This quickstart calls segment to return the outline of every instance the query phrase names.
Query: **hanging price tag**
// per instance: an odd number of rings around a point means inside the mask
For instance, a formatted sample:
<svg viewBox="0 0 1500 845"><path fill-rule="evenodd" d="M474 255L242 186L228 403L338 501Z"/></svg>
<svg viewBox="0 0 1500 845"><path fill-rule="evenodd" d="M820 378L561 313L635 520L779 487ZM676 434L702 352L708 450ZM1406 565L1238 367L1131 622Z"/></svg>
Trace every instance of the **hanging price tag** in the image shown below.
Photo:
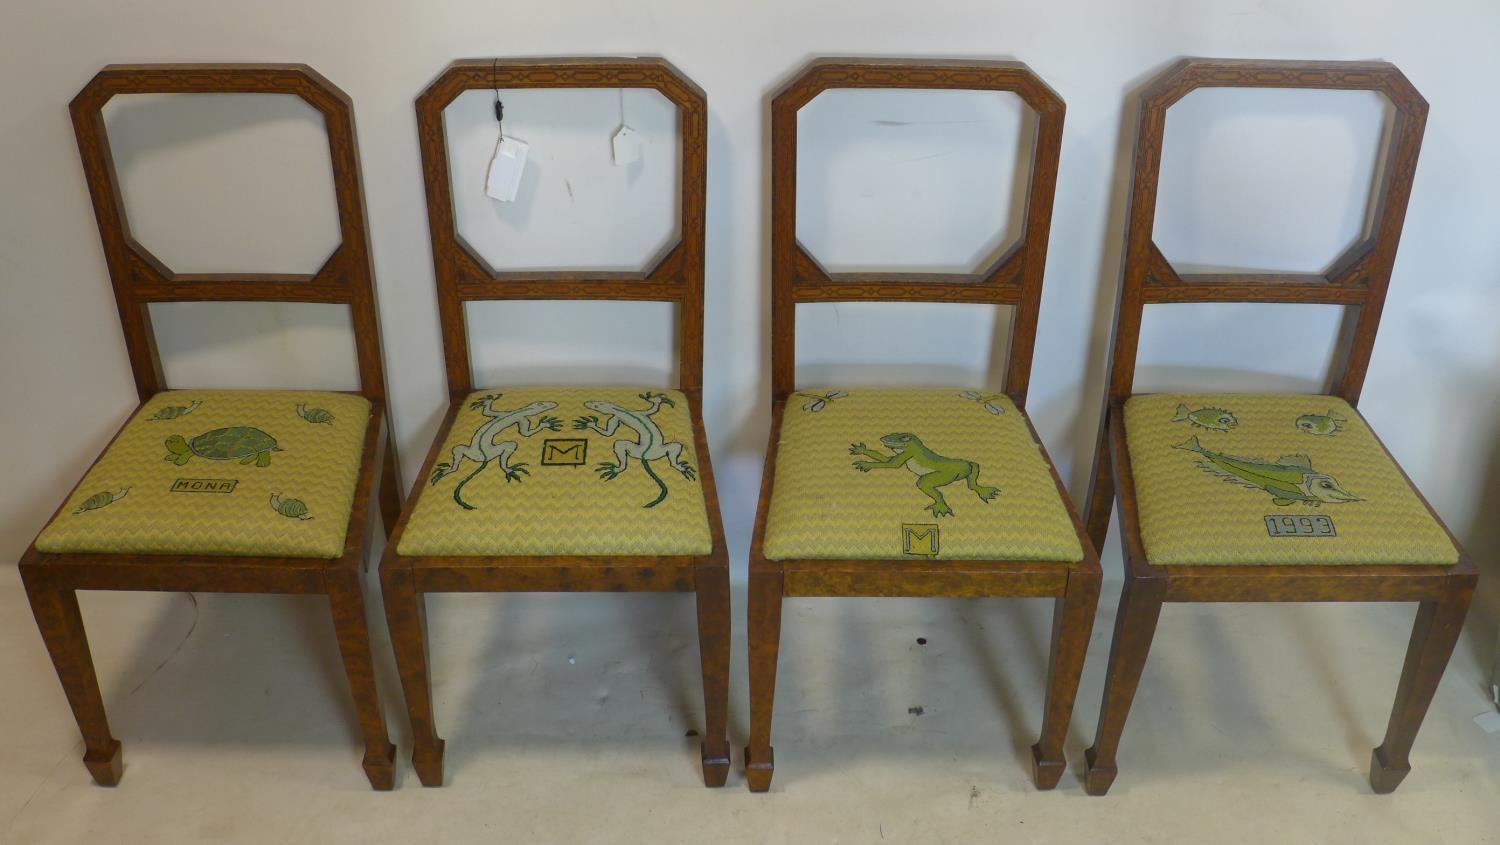
<svg viewBox="0 0 1500 845"><path fill-rule="evenodd" d="M510 137L502 135L498 143L487 173L485 193L493 199L503 202L512 202L516 197L526 160L529 147L526 143Z"/></svg>
<svg viewBox="0 0 1500 845"><path fill-rule="evenodd" d="M622 166L634 163L640 160L642 155L642 143L641 136L629 125L622 124L612 138L612 151L613 163L618 166Z"/></svg>

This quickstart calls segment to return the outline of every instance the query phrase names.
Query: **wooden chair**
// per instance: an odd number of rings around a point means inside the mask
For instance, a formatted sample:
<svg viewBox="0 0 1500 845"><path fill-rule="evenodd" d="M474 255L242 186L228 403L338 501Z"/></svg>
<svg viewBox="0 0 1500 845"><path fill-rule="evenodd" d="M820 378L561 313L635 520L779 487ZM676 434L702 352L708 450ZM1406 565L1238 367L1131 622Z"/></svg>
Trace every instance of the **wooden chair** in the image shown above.
<svg viewBox="0 0 1500 845"><path fill-rule="evenodd" d="M1025 65L1011 62L937 60L827 59L814 62L775 96L772 106L772 427L750 555L749 620L751 735L746 757L748 787L767 791L775 768L770 738L783 596L1054 597L1055 604L1048 686L1040 740L1032 747L1034 781L1041 790L1056 786L1065 765L1062 750L1096 607L1100 576L1098 559L1024 410L1033 351L1064 117L1062 100ZM797 113L819 93L838 88L968 89L1013 92L1038 115L1023 238L991 267L978 274L828 273L797 241ZM1015 307L1004 393L991 395L951 388L924 390L852 388L809 392L795 397L795 315L798 302L915 301L1004 304ZM947 497L918 470L917 486L901 466L907 447L920 438L933 451L960 455L955 473ZM891 454L870 450L859 438L879 438Z"/></svg>
<svg viewBox="0 0 1500 845"><path fill-rule="evenodd" d="M723 785L729 766L726 719L730 634L727 556L701 413L707 101L699 88L663 59L571 59L474 61L452 63L422 94L416 103L451 404L380 567L386 610L415 739L413 764L424 786L441 786L444 741L436 734L425 632L426 592L696 592L706 720L701 762L706 785ZM679 109L681 138L680 239L649 272L496 272L457 234L443 111L462 91L492 88L644 88L656 90ZM656 300L678 304L679 391L643 391L639 388L512 388L497 394L474 390L464 310L467 301L494 300ZM553 437L563 426L561 416L573 416L571 430Z"/></svg>
<svg viewBox="0 0 1500 845"><path fill-rule="evenodd" d="M1455 643L1477 579L1477 570L1356 411L1397 249L1427 114L1427 103L1391 64L1189 59L1165 71L1142 95L1124 265L1116 319L1108 395L1087 510L1089 533L1097 548L1106 540L1112 501L1118 494L1125 574L1095 745L1087 751L1086 790L1103 795L1117 775L1116 750L1164 602L1411 601L1421 602L1385 740L1373 753L1370 781L1376 793L1392 792L1409 770L1408 753ZM1394 106L1395 118L1372 230L1325 273L1178 273L1151 239L1167 110L1190 91L1212 87L1376 90ZM1327 395L1132 395L1140 325L1145 304L1178 302L1263 302L1339 304L1347 309Z"/></svg>
<svg viewBox="0 0 1500 845"><path fill-rule="evenodd" d="M391 526L399 509L397 454L387 431L384 377L351 103L346 94L304 65L132 65L106 67L73 99L70 108L141 404L24 555L19 566L31 606L85 741L84 762L97 784L116 785L122 773L121 745L110 732L77 601L77 589L327 594L365 742L364 769L374 789L392 788L394 758L375 684L360 575L375 521L368 505L377 487L384 523ZM242 273L186 274L173 271L132 237L112 159L102 109L115 95L151 93L272 93L299 96L322 115L328 134L341 241L323 267L313 275ZM350 308L360 383L358 392L168 390L157 350L147 306L154 302L253 301L340 303Z"/></svg>

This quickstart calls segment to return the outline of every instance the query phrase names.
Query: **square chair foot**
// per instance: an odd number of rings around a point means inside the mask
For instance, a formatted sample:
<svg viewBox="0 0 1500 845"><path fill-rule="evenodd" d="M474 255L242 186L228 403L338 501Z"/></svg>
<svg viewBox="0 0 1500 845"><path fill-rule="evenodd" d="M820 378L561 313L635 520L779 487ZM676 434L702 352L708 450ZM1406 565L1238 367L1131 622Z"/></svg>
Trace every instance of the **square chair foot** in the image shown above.
<svg viewBox="0 0 1500 845"><path fill-rule="evenodd" d="M122 744L117 740L112 740L111 745L106 753L97 755L93 752L87 752L83 758L84 764L97 784L101 786L112 787L117 785L122 775L123 767Z"/></svg>
<svg viewBox="0 0 1500 845"><path fill-rule="evenodd" d="M1372 752L1371 765L1369 779L1373 791L1378 794L1385 794L1393 792L1400 784L1410 771L1410 766L1395 768L1388 765L1383 759L1382 748L1378 747Z"/></svg>
<svg viewBox="0 0 1500 845"><path fill-rule="evenodd" d="M727 754L723 757L714 758L708 757L705 743L700 746L704 782L706 787L722 787L726 782L731 762Z"/></svg>
<svg viewBox="0 0 1500 845"><path fill-rule="evenodd" d="M1085 751L1086 765L1084 783L1087 794L1095 796L1103 796L1108 792L1117 775L1117 767L1101 767L1096 765L1096 752L1094 748L1090 748Z"/></svg>
<svg viewBox="0 0 1500 845"><path fill-rule="evenodd" d="M413 753L412 763L420 781L424 787L439 787L443 785L443 761L445 749L445 740L439 739L434 747L428 751L418 747Z"/></svg>
<svg viewBox="0 0 1500 845"><path fill-rule="evenodd" d="M1065 759L1049 760L1043 760L1039 746L1034 744L1031 748L1033 778L1036 788L1040 790L1050 790L1057 786L1066 767Z"/></svg>
<svg viewBox="0 0 1500 845"><path fill-rule="evenodd" d="M753 792L768 792L774 772L774 749L768 749L767 758L763 761L753 759L747 746L745 750L746 770L746 780L748 788Z"/></svg>
<svg viewBox="0 0 1500 845"><path fill-rule="evenodd" d="M373 789L379 791L391 791L394 787L394 778L396 746L388 743L382 756L377 757L367 752L363 760L362 765Z"/></svg>

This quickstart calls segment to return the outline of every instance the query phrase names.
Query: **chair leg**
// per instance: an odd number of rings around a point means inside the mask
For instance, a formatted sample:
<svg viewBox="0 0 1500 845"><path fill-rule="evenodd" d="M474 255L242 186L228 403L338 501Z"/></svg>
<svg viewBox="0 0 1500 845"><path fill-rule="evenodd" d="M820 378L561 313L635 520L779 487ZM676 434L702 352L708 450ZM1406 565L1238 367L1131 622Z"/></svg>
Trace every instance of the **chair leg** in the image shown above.
<svg viewBox="0 0 1500 845"><path fill-rule="evenodd" d="M383 529L387 539L394 530L400 514L402 501L401 490L402 484L395 451L394 436L387 421L387 438L384 462L378 493Z"/></svg>
<svg viewBox="0 0 1500 845"><path fill-rule="evenodd" d="M781 567L775 563L757 566L752 562L747 605L749 657L749 685L751 712L750 742L745 752L747 785L752 792L768 791L774 771L774 754L770 741L780 635L784 580Z"/></svg>
<svg viewBox="0 0 1500 845"><path fill-rule="evenodd" d="M1375 793L1392 793L1410 771L1409 752L1461 632L1473 591L1471 586L1453 590L1451 595L1443 600L1422 602L1418 610L1386 735L1381 745L1373 751L1369 780Z"/></svg>
<svg viewBox="0 0 1500 845"><path fill-rule="evenodd" d="M44 640L85 743L84 763L96 783L102 786L115 786L122 776L122 744L111 735L96 676L75 591L58 587L37 569L23 564L21 574L37 625Z"/></svg>
<svg viewBox="0 0 1500 845"><path fill-rule="evenodd" d="M1102 555L1107 538L1115 491L1109 437L1109 422L1107 418L1101 424L1100 436L1095 451L1094 463L1085 510L1083 515L1087 533L1095 549Z"/></svg>
<svg viewBox="0 0 1500 845"><path fill-rule="evenodd" d="M1066 595L1055 599L1046 697L1040 738L1032 748L1034 783L1038 789L1052 789L1057 785L1066 766L1063 750L1094 621L1101 577L1097 571L1076 571L1069 574Z"/></svg>
<svg viewBox="0 0 1500 845"><path fill-rule="evenodd" d="M1162 583L1154 579L1137 578L1127 572L1115 625L1095 742L1086 752L1085 789L1091 795L1106 795L1117 774L1116 751L1146 660L1158 621L1162 603Z"/></svg>
<svg viewBox="0 0 1500 845"><path fill-rule="evenodd" d="M695 581L700 657L705 708L705 733L701 748L702 766L705 785L709 787L723 786L727 779L730 763L727 723L729 668L731 652L731 613L728 569L725 561L718 560L696 568Z"/></svg>
<svg viewBox="0 0 1500 845"><path fill-rule="evenodd" d="M351 572L329 573L329 599L339 645L366 747L362 765L373 789L385 791L394 788L394 765L396 749L390 740L375 681L371 644L362 586L357 569Z"/></svg>
<svg viewBox="0 0 1500 845"><path fill-rule="evenodd" d="M416 592L411 569L386 563L381 566L382 589L390 636L401 680L414 739L413 766L423 786L437 787L443 784L443 762L445 743L436 733L433 713L424 594Z"/></svg>

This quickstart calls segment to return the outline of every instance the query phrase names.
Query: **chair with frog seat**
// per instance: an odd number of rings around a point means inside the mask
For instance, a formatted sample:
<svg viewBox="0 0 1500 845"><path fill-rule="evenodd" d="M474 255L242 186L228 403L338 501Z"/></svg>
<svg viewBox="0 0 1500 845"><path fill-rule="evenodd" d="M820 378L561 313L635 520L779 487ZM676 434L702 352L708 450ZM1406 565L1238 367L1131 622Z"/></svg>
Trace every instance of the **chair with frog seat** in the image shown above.
<svg viewBox="0 0 1500 845"><path fill-rule="evenodd" d="M344 93L304 65L126 65L105 67L72 101L71 112L140 403L21 559L20 570L34 614L84 738L84 762L97 784L115 785L123 772L121 745L110 732L76 594L79 589L326 594L365 742L364 769L374 789L392 788L394 758L375 684L361 577L375 521L370 499L377 495L386 529L394 525L400 502L395 448L388 431L382 356L351 103ZM119 94L271 93L300 97L321 115L327 130L341 241L316 274L176 273L132 236L110 149L103 108ZM360 387L352 392L272 390L173 390L166 383L148 310L152 302L263 301L341 304L350 310Z"/></svg>
<svg viewBox="0 0 1500 845"><path fill-rule="evenodd" d="M1369 780L1376 793L1392 792L1409 771L1408 753L1458 637L1478 577L1476 568L1356 410L1389 283L1425 124L1427 103L1391 64L1190 59L1176 64L1148 86L1141 99L1132 190L1107 400L1087 510L1089 532L1097 548L1106 541L1112 501L1118 499L1125 572L1095 743L1087 752L1086 789L1104 795L1116 777L1118 745L1164 602L1420 602L1385 741L1373 753ZM1213 87L1330 89L1379 92L1393 105L1395 115L1371 231L1323 274L1179 273L1152 240L1167 110L1193 90ZM1142 312L1146 305L1185 302L1323 303L1346 307L1328 394L1133 393Z"/></svg>
<svg viewBox="0 0 1500 845"><path fill-rule="evenodd" d="M1039 789L1053 788L1064 770L1062 750L1096 607L1101 572L1096 556L1025 410L1062 134L1064 102L1025 65L1013 62L940 60L826 59L815 62L774 96L772 107L772 414L770 438L750 556L749 621L751 732L746 758L748 787L767 791L775 770L770 738L784 597L813 596L1047 597L1054 600L1051 652L1040 739L1032 748L1033 779ZM797 112L822 92L841 88L958 89L1014 92L1038 117L1022 238L979 274L829 273L797 242ZM1013 306L1011 345L1003 392L989 393L954 387L866 388L840 385L798 390L795 369L795 322L798 303L854 301L983 303Z"/></svg>
<svg viewBox="0 0 1500 845"><path fill-rule="evenodd" d="M424 786L442 785L445 742L436 733L426 631L426 594L452 592L695 592L705 713L701 760L705 785L722 786L729 768L726 722L730 633L728 563L701 411L707 111L703 92L664 59L467 60L451 64L419 97L416 105L446 363L449 406L380 566L385 606L415 739L413 764ZM680 238L647 272L495 271L458 233L443 111L464 91L494 88L652 88L677 107L681 135ZM678 305L678 389L668 390L612 385L589 387L508 387L485 391L474 384L464 307L469 301L534 300L646 300Z"/></svg>

